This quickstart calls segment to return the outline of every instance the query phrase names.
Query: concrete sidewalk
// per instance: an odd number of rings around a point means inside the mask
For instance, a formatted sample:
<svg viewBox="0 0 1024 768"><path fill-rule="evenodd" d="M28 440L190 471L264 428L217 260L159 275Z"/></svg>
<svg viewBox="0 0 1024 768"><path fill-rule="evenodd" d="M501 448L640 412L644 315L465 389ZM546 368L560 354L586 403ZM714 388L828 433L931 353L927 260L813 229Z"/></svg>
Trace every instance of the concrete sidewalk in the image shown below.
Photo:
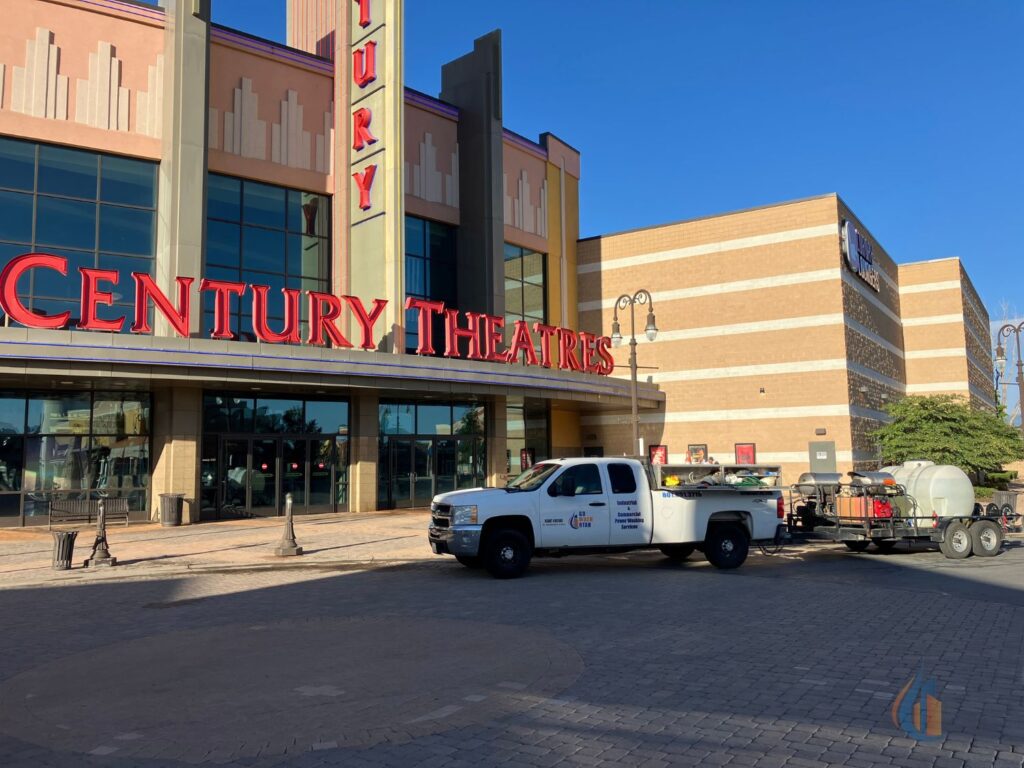
<svg viewBox="0 0 1024 768"><path fill-rule="evenodd" d="M31 584L76 581L83 578L153 577L188 571L332 567L357 569L395 563L434 559L426 539L429 511L408 511L295 517L296 539L305 552L301 557L278 557L273 554L283 531L283 517L215 522L165 529L154 523L108 527L109 550L119 563L115 568L85 569L82 564L90 555L95 536L95 527L80 527L71 571L52 570L53 538L44 527L0 530L0 587Z"/></svg>

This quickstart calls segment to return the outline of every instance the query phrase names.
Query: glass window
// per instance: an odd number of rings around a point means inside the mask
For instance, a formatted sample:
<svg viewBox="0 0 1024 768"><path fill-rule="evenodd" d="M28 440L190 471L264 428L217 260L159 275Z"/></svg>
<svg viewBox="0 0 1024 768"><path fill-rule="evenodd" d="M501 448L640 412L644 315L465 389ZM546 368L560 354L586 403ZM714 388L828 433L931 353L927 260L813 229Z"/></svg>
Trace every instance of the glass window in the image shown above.
<svg viewBox="0 0 1024 768"><path fill-rule="evenodd" d="M285 236L283 231L275 231L246 225L243 229L243 258L242 265L244 269L263 271L274 271L285 274Z"/></svg>
<svg viewBox="0 0 1024 768"><path fill-rule="evenodd" d="M637 488L635 476L633 468L626 464L609 464L608 470L612 494L631 494L636 492Z"/></svg>
<svg viewBox="0 0 1024 768"><path fill-rule="evenodd" d="M87 435L52 435L26 438L24 481L25 489L29 491L74 491L91 489L94 479L94 467L90 454L90 439Z"/></svg>
<svg viewBox="0 0 1024 768"><path fill-rule="evenodd" d="M460 435L485 435L485 407L481 405L464 405L456 404L453 408L453 433Z"/></svg>
<svg viewBox="0 0 1024 768"><path fill-rule="evenodd" d="M456 268L455 257L456 229L448 225L408 216L406 216L406 231L405 278L407 296L444 302L448 306L455 306L457 302L456 282L453 277ZM407 314L406 331L406 352L415 352L418 346L418 313L411 312ZM443 318L435 317L433 329L434 346L438 355L443 354Z"/></svg>
<svg viewBox="0 0 1024 768"><path fill-rule="evenodd" d="M16 192L0 191L0 240L10 241L28 244L32 242L33 206L33 195Z"/></svg>
<svg viewBox="0 0 1024 768"><path fill-rule="evenodd" d="M9 139L0 137L0 187L29 191L33 191L35 184L35 160L36 148L33 143Z"/></svg>
<svg viewBox="0 0 1024 768"><path fill-rule="evenodd" d="M89 394L72 394L32 395L28 401L28 409L27 432L34 434L88 434L90 430L91 399Z"/></svg>
<svg viewBox="0 0 1024 768"><path fill-rule="evenodd" d="M286 192L284 188L248 181L243 184L243 218L245 223L249 224L278 229L285 230Z"/></svg>
<svg viewBox="0 0 1024 768"><path fill-rule="evenodd" d="M260 398L257 403L255 412L256 418L256 424L255 428L257 433L271 432L295 434L306 432L303 417L303 401L287 399L266 399Z"/></svg>
<svg viewBox="0 0 1024 768"><path fill-rule="evenodd" d="M11 518L20 516L21 502L21 494L2 494L0 497L0 518Z"/></svg>
<svg viewBox="0 0 1024 768"><path fill-rule="evenodd" d="M101 159L101 174L100 197L102 201L146 208L154 208L156 203L156 183L157 179L155 167L125 158L104 155Z"/></svg>
<svg viewBox="0 0 1024 768"><path fill-rule="evenodd" d="M94 250L96 245L96 203L55 198L38 197L37 204L36 242L42 245L61 246L81 249Z"/></svg>
<svg viewBox="0 0 1024 768"><path fill-rule="evenodd" d="M252 398L240 398L217 395L204 395L204 432L226 432L249 433L253 428L253 414L256 401Z"/></svg>
<svg viewBox="0 0 1024 768"><path fill-rule="evenodd" d="M306 424L306 431L311 433L334 434L348 434L348 403L344 401L310 401L306 402L305 420Z"/></svg>
<svg viewBox="0 0 1024 768"><path fill-rule="evenodd" d="M100 205L100 249L104 251L144 256L154 253L155 221L150 211L109 205Z"/></svg>
<svg viewBox="0 0 1024 768"><path fill-rule="evenodd" d="M208 177L207 202L207 216L212 219L218 219L236 222L241 222L241 180L234 178L211 174Z"/></svg>
<svg viewBox="0 0 1024 768"><path fill-rule="evenodd" d="M148 434L150 404L149 395L110 393L98 393L94 396L92 434L125 435L143 435Z"/></svg>
<svg viewBox="0 0 1024 768"><path fill-rule="evenodd" d="M326 291L330 284L330 197L210 174L209 181L206 260L204 275L212 278L270 286L268 318L283 324L284 300L280 290L286 287L301 290ZM256 339L251 320L252 299L243 300L232 299L231 327L237 338L248 342ZM203 333L211 333L213 324L213 302L204 298ZM304 319L309 309L303 301L300 306ZM239 205L244 198L244 211Z"/></svg>
<svg viewBox="0 0 1024 768"><path fill-rule="evenodd" d="M20 436L6 435L0 436L0 492L6 493L20 491L22 484L22 475L24 452L24 439Z"/></svg>
<svg viewBox="0 0 1024 768"><path fill-rule="evenodd" d="M545 255L506 243L504 252L505 262L505 303L506 339L511 334L516 320L525 320L529 322L546 322L546 302Z"/></svg>
<svg viewBox="0 0 1024 768"><path fill-rule="evenodd" d="M593 464L583 464L568 468L555 482L553 487L557 487L560 494L569 495L570 491L575 495L597 495L603 493L599 471L597 466Z"/></svg>
<svg viewBox="0 0 1024 768"><path fill-rule="evenodd" d="M150 474L149 437L132 436L116 437L93 437L90 454L90 471L91 487L123 495L145 492Z"/></svg>
<svg viewBox="0 0 1024 768"><path fill-rule="evenodd" d="M23 396L5 395L0 397L0 434L23 434L25 429L26 398Z"/></svg>
<svg viewBox="0 0 1024 768"><path fill-rule="evenodd" d="M97 199L98 154L49 145L40 145L39 153L38 190L39 194L48 194L92 200Z"/></svg>
<svg viewBox="0 0 1024 768"><path fill-rule="evenodd" d="M420 435L447 435L452 433L452 410L450 405L418 405L417 410L417 428L416 433Z"/></svg>
<svg viewBox="0 0 1024 768"><path fill-rule="evenodd" d="M238 267L241 241L241 230L240 225L210 220L207 225L207 240L206 259L208 264ZM233 275L232 279L237 279L237 275Z"/></svg>
<svg viewBox="0 0 1024 768"><path fill-rule="evenodd" d="M27 162L39 179L36 197L0 191L0 241L15 238L22 244L13 247L0 242L0 257L35 251L43 251L68 258L68 278L50 270L31 270L18 281L18 290L28 307L38 314L56 314L71 310L70 326L78 322L80 285L74 278L81 267L115 269L119 273L117 287L112 289L116 303L126 307L135 301L131 272L154 273L157 163L35 143L0 141L0 176L7 160L15 163L12 174L27 176ZM113 319L120 313L100 310L101 316ZM14 184L32 190L23 178ZM18 148L16 161L11 159L11 147ZM126 322L121 331L128 332L131 324ZM0 188L8 183L0 177Z"/></svg>
<svg viewBox="0 0 1024 768"><path fill-rule="evenodd" d="M415 428L415 406L411 404L379 404L379 428L382 435L414 434Z"/></svg>

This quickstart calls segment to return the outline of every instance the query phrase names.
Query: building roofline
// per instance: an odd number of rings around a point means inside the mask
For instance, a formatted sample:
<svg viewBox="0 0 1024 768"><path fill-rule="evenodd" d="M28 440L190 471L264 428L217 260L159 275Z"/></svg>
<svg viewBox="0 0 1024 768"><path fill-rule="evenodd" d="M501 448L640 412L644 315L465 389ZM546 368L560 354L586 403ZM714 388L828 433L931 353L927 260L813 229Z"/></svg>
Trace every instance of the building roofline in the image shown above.
<svg viewBox="0 0 1024 768"><path fill-rule="evenodd" d="M211 32L217 32L257 44L253 47L256 52L273 55L277 55L284 59L322 69L329 67L333 75L334 63L331 59L324 57L271 40L223 25L210 22ZM239 45L243 41L230 39L226 42L234 42Z"/></svg>
<svg viewBox="0 0 1024 768"><path fill-rule="evenodd" d="M580 150L567 142L556 134L552 132L545 132L540 135L540 144L546 144L547 137L553 138L577 154L583 155Z"/></svg>
<svg viewBox="0 0 1024 768"><path fill-rule="evenodd" d="M459 115L459 109L455 106L438 98L405 85L405 92L404 96L406 101L442 114L457 119Z"/></svg>
<svg viewBox="0 0 1024 768"><path fill-rule="evenodd" d="M681 225L757 211L805 203L812 201L832 198L839 199L838 193L828 193L813 196L729 211L668 222L623 230L580 238L578 242L582 242L637 233L661 228Z"/></svg>

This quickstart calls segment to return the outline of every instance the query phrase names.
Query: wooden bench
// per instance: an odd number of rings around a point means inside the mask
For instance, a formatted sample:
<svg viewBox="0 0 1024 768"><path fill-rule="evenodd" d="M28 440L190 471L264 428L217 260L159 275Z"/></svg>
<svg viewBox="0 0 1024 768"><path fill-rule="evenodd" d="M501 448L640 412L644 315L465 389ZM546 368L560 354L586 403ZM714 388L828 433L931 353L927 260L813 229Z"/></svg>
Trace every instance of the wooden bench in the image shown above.
<svg viewBox="0 0 1024 768"><path fill-rule="evenodd" d="M54 500L49 503L48 518L48 530L52 528L52 523L91 523L98 518L99 510L99 500ZM129 520L129 511L128 498L108 498L103 500L105 514L107 522L123 519L126 527Z"/></svg>

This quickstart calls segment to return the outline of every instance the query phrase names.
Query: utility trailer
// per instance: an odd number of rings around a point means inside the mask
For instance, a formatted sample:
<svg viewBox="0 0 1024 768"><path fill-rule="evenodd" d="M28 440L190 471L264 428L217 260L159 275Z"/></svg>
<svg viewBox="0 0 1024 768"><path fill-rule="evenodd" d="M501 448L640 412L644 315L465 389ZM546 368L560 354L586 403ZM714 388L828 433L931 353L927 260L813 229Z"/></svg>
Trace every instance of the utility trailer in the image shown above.
<svg viewBox="0 0 1024 768"><path fill-rule="evenodd" d="M948 559L963 559L973 555L991 557L999 554L1004 538L1002 516L989 514L977 504L966 505L962 493L948 497L922 491L920 499L911 494L890 472L854 472L845 483L837 473L804 473L790 489L790 501L787 522L791 541L824 540L842 542L850 551L863 552L873 543L882 552L892 551L900 541L928 541L936 543ZM919 462L914 470L935 466L927 462Z"/></svg>

